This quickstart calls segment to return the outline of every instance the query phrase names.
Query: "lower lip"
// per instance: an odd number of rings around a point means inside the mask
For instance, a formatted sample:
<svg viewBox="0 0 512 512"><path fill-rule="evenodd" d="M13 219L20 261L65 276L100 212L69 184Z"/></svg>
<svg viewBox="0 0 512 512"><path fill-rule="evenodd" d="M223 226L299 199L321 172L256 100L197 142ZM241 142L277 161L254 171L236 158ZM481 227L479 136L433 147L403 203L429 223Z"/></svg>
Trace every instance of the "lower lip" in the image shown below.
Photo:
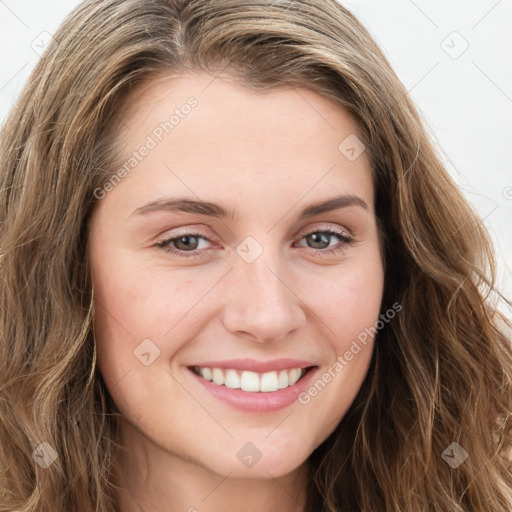
<svg viewBox="0 0 512 512"><path fill-rule="evenodd" d="M277 411L289 406L297 400L299 395L306 389L313 376L319 367L311 367L300 380L293 385L286 388L271 392L246 392L239 389L235 389L229 388L223 385L218 385L204 379L196 374L187 367L188 371L195 379L200 384L215 397L227 403L236 408L244 411L261 413Z"/></svg>

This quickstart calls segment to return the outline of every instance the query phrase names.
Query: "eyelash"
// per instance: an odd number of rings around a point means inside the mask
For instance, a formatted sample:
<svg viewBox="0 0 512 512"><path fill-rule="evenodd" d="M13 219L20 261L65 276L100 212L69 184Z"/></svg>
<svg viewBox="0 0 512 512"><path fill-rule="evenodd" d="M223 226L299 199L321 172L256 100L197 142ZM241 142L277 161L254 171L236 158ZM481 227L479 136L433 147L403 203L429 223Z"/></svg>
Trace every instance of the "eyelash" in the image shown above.
<svg viewBox="0 0 512 512"><path fill-rule="evenodd" d="M323 249L305 248L323 256L327 255L332 255L340 252L353 243L354 239L338 231L331 229L318 229L305 233L300 240L301 240L309 235L317 233L327 234L329 236L337 236L342 244L330 249ZM171 254L186 258L201 257L200 253L206 250L183 251L169 246L172 242L184 237L193 237L200 238L204 240L208 240L208 238L197 232L184 232L184 233L157 243L156 246Z"/></svg>

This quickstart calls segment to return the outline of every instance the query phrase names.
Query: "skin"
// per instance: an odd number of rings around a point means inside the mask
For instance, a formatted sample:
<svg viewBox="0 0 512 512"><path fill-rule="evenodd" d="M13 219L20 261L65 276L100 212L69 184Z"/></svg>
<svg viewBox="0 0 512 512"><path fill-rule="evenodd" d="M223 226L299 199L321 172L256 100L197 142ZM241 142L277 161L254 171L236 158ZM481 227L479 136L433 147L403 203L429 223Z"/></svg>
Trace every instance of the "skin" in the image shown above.
<svg viewBox="0 0 512 512"><path fill-rule="evenodd" d="M234 510L295 512L303 509L307 457L332 433L353 401L367 373L374 344L373 338L306 406L297 402L280 411L263 413L243 412L211 396L191 376L187 367L201 361L247 357L259 360L291 357L309 360L319 367L317 379L348 349L359 333L379 320L384 278L373 202L374 196L369 160L364 152L352 162L337 147L349 134L358 134L357 125L348 113L308 88L279 88L260 95L240 86L226 76L217 78L196 74L157 80L132 93L118 138L120 151L127 159L172 112L193 95L199 104L124 178L96 204L90 224L89 255L94 285L96 337L99 369L121 414L122 450L118 461L121 511L171 511L228 512ZM218 203L236 212L236 219L220 219L196 213L162 211L133 215L134 210L155 199L182 196ZM354 204L299 221L297 216L306 206L340 194L354 194L366 202L368 210ZM183 236L183 232L199 233L206 239L188 238L190 250L201 254L192 258L171 254L155 244L164 239ZM250 264L235 251L248 235L254 238L264 251ZM147 367L133 353L144 339L151 339L161 354ZM249 441L263 454L253 467L245 467L236 454ZM325 228L353 236L351 245L334 236L320 237ZM177 241L169 246L186 254L187 247ZM321 252L341 245L341 251L324 256ZM306 235L320 232L315 239Z"/></svg>

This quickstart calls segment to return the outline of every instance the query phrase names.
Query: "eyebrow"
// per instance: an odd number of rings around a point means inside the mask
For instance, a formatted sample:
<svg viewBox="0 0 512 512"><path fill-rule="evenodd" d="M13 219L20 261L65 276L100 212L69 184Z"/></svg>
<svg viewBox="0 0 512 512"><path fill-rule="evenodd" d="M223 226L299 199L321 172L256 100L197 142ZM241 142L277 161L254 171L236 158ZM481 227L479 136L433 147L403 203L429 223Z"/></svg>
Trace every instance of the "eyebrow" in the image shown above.
<svg viewBox="0 0 512 512"><path fill-rule="evenodd" d="M139 215L143 215L157 211L185 212L198 214L223 219L235 219L235 211L227 209L221 205L211 202L191 199L184 197L178 197L174 198L164 198L149 202L136 209L130 216ZM357 206L369 211L368 205L361 197L350 194L346 194L333 197L323 201L311 204L300 213L299 220L306 219L324 213L351 206Z"/></svg>

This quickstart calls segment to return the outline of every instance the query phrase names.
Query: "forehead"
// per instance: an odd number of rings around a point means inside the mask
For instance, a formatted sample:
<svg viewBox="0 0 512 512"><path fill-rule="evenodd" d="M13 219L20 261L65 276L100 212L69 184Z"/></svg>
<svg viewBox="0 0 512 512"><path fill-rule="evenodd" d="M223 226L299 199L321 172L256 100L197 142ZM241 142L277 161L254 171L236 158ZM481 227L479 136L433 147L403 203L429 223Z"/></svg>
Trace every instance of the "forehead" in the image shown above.
<svg viewBox="0 0 512 512"><path fill-rule="evenodd" d="M152 139L151 148L126 180L140 195L141 187L149 193L174 186L206 196L217 197L222 184L224 193L259 191L267 197L281 190L298 199L311 191L310 200L332 193L354 193L364 196L370 206L373 202L373 190L369 160L364 152L354 160L347 158L345 141L361 137L356 121L345 109L306 87L282 87L259 93L236 84L230 77L216 77L197 74L178 77L165 77L146 83L132 93L120 115L122 121L118 140L123 162L128 160L131 154Z"/></svg>
<svg viewBox="0 0 512 512"><path fill-rule="evenodd" d="M204 74L190 74L177 77L169 77L163 76L147 81L132 91L125 102L121 115L124 121L121 133L128 137L132 127L150 128L149 123L156 121L160 123L169 120L173 113L181 114L180 110L190 98L194 98L198 105L193 111L189 121L181 125L194 124L194 130L199 134L202 127L210 135L221 136L235 128L243 129L239 136L247 135L247 129L253 127L251 135L254 142L261 140L269 133L275 138L289 139L292 133L298 142L301 138L298 132L303 131L306 136L317 135L326 137L327 131L338 132L340 128L349 132L359 134L359 129L352 115L340 105L306 87L297 87L281 86L264 91L257 91L243 86L228 74L215 77ZM219 128L214 133L209 132L213 122ZM178 136L183 129L174 131L173 137ZM284 133L276 133L276 129L286 128ZM182 121L184 116L178 115Z"/></svg>

